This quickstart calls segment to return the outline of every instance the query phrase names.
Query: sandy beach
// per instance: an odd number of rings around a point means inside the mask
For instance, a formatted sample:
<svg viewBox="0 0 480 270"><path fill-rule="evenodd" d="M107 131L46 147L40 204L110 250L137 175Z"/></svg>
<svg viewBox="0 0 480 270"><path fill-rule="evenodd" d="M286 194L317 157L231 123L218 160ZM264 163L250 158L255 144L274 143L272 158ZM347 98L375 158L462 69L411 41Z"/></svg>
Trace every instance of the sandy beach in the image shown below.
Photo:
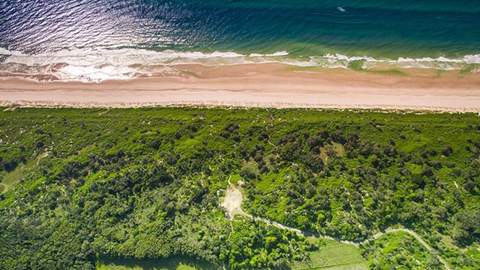
<svg viewBox="0 0 480 270"><path fill-rule="evenodd" d="M480 112L480 75L476 73L462 75L458 71L438 72L431 70L408 70L400 72L380 71L355 71L344 69L317 69L301 68L278 64L263 64L249 65L238 65L210 67L199 65L178 65L168 74L160 74L123 81L105 81L97 83L46 81L39 82L31 79L8 75L0 77L0 106L44 106L105 107L171 106L176 105L269 107L282 108L337 108L368 109L417 110L463 112Z"/></svg>

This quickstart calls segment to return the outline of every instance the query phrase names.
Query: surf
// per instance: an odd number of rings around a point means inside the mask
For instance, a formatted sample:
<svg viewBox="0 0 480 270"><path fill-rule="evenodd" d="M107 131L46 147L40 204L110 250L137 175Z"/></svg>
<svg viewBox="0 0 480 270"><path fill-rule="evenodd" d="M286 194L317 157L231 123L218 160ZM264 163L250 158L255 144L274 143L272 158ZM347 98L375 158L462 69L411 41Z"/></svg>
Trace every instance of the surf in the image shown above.
<svg viewBox="0 0 480 270"><path fill-rule="evenodd" d="M349 56L337 53L317 56L299 57L292 55L285 50L267 53L242 53L231 51L216 51L209 53L197 51L188 52L183 51L165 50L157 51L153 50L128 48L118 49L83 49L63 50L49 53L29 54L0 48L0 72L4 74L31 77L51 78L56 80L71 81L99 82L106 80L124 80L161 73L171 75L176 75L172 72L174 65L197 64L211 66L277 63L300 67L341 68L350 68L355 63L365 69L373 69L387 66L393 68L417 68L447 70L459 70L468 65L480 65L480 54L474 55L467 55L458 58L438 57L423 57L419 58L399 57L395 59L387 58L376 58L369 56ZM472 72L478 72L475 68Z"/></svg>

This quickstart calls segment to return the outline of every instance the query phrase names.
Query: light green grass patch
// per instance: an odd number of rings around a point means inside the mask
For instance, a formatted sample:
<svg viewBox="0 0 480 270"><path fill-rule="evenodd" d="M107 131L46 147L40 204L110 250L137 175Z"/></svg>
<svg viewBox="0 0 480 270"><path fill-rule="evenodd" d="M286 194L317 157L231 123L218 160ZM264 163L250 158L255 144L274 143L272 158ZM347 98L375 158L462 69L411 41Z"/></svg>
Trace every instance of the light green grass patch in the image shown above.
<svg viewBox="0 0 480 270"><path fill-rule="evenodd" d="M197 139L188 138L188 139L182 141L178 144L177 149L179 151L190 151L190 152L194 149L199 145L202 143Z"/></svg>
<svg viewBox="0 0 480 270"><path fill-rule="evenodd" d="M37 163L38 163L40 159L46 156L45 154L39 154L38 157L32 160L27 161L26 164L22 164L17 166L18 167L14 170L4 175L4 176L1 180L0 189L0 193L6 192L18 183L19 183L25 174L27 172L35 167Z"/></svg>
<svg viewBox="0 0 480 270"><path fill-rule="evenodd" d="M399 149L407 153L410 153L414 151L427 145L429 145L430 141L427 137L421 134L411 134L406 141L401 144L398 145Z"/></svg>
<svg viewBox="0 0 480 270"><path fill-rule="evenodd" d="M418 175L422 173L422 171L423 167L417 164L411 163L407 163L407 167L412 174Z"/></svg>
<svg viewBox="0 0 480 270"><path fill-rule="evenodd" d="M282 169L279 173L275 173L271 172L267 175L261 178L261 180L256 184L259 190L263 192L271 192L286 181L285 180L286 175L291 171L288 169Z"/></svg>
<svg viewBox="0 0 480 270"><path fill-rule="evenodd" d="M335 241L315 238L311 238L310 241L319 241L320 245L319 250L309 253L311 261L308 263L296 263L292 268L297 270L310 269L332 269L337 270L360 269L367 269L367 263L361 255L360 249L352 245L342 243Z"/></svg>

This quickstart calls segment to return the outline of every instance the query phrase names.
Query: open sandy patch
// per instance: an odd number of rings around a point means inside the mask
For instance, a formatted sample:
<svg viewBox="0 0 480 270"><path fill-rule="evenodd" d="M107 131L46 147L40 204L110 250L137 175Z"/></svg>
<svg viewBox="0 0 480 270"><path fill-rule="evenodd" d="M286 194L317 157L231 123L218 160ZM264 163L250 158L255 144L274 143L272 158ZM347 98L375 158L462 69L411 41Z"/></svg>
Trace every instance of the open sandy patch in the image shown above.
<svg viewBox="0 0 480 270"><path fill-rule="evenodd" d="M229 219L233 219L235 215L239 214L240 215L245 215L245 214L242 209L241 206L243 200L243 196L241 190L235 186L231 185L227 189L225 193L225 196L221 205L224 208Z"/></svg>

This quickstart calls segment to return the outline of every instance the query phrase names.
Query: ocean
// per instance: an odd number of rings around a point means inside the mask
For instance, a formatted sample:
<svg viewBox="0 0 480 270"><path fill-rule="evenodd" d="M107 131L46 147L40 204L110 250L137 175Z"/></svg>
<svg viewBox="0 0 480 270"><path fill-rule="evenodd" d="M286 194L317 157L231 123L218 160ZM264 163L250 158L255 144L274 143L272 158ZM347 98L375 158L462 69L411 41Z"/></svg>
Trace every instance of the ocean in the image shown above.
<svg viewBox="0 0 480 270"><path fill-rule="evenodd" d="M51 74L58 79L96 81L107 79L125 79L142 74L148 74L153 67L166 66L182 63L199 63L207 65L278 62L299 66L316 66L328 68L349 67L355 62L360 62L363 67L383 66L409 68L461 69L468 65L480 65L480 0L336 0L227 0L183 0L171 1L149 0L57 0L41 1L1 0L0 5L0 74Z"/></svg>

